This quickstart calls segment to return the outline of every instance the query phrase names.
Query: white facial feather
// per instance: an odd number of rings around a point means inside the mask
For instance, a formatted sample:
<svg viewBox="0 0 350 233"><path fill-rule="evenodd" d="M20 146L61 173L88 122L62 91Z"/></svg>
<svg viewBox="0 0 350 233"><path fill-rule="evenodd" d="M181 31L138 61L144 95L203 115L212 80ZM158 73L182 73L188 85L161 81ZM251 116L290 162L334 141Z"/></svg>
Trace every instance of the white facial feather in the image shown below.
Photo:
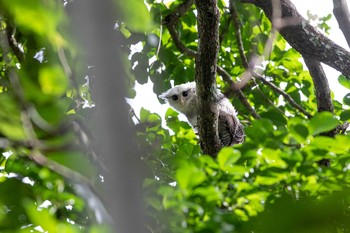
<svg viewBox="0 0 350 233"><path fill-rule="evenodd" d="M187 114L192 114L190 113L197 110L195 110L197 100L196 99L196 86L195 82L189 82L187 83L175 86L167 91L161 94L159 97L165 100L176 110L186 115L187 117Z"/></svg>

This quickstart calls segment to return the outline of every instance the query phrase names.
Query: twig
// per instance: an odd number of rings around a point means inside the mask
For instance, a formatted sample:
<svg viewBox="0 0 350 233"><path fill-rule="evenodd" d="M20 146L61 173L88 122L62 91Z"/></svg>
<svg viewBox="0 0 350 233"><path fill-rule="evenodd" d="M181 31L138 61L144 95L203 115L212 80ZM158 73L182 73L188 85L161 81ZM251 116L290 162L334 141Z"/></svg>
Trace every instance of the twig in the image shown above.
<svg viewBox="0 0 350 233"><path fill-rule="evenodd" d="M261 118L259 114L254 110L256 109L253 109L251 105L248 101L246 97L242 91L240 90L239 90L236 92L239 99L242 103L247 109L255 119L259 119Z"/></svg>
<svg viewBox="0 0 350 233"><path fill-rule="evenodd" d="M261 82L268 86L278 93L281 94L288 103L295 108L300 112L309 118L310 118L313 116L309 113L302 107L297 103L294 100L294 99L280 88L278 87L274 84L268 81L262 76L256 73L254 73L254 77L258 78Z"/></svg>
<svg viewBox="0 0 350 233"><path fill-rule="evenodd" d="M244 94L241 90L236 87L236 83L234 83L231 77L222 67L218 66L218 70L217 71L218 73L224 80L226 82L230 85L231 90L237 95L239 99L242 103L247 109L255 119L257 119L261 118L248 101Z"/></svg>
<svg viewBox="0 0 350 233"><path fill-rule="evenodd" d="M180 17L186 13L192 6L194 2L193 0L187 0L181 4L171 13L165 17L162 23L166 26L171 36L174 41L175 45L180 51L181 52L190 57L196 58L196 51L190 49L185 46L180 40L177 32L175 28L175 26L177 23Z"/></svg>
<svg viewBox="0 0 350 233"><path fill-rule="evenodd" d="M23 62L24 60L24 53L22 49L21 50L20 45L17 41L15 37L15 34L16 30L9 25L7 25L6 28L6 32L9 44L13 52L17 58L19 62Z"/></svg>

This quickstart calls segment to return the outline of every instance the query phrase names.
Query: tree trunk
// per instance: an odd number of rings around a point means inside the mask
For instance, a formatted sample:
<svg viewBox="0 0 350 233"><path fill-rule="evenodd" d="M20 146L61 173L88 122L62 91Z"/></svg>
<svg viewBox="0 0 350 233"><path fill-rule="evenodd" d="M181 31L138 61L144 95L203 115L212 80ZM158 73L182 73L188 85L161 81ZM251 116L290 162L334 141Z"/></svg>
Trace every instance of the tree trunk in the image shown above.
<svg viewBox="0 0 350 233"><path fill-rule="evenodd" d="M217 154L221 147L221 146L218 134L218 111L214 103L217 102L216 80L217 62L219 47L219 25L220 13L217 7L217 0L196 0L195 2L197 9L197 16L199 44L196 59L196 76L195 76L197 87L197 93L199 113L198 118L199 133L200 141L203 153L216 157Z"/></svg>

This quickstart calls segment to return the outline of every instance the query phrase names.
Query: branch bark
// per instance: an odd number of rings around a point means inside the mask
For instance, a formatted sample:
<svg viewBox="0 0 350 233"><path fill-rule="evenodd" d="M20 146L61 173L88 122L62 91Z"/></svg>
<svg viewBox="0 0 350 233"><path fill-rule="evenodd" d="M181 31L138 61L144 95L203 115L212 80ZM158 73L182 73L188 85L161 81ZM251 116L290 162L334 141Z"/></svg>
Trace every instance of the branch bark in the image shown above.
<svg viewBox="0 0 350 233"><path fill-rule="evenodd" d="M346 0L333 0L333 5L334 7L333 12L338 23L339 27L343 33L345 37L349 47L350 47L350 14L348 9L347 2Z"/></svg>
<svg viewBox="0 0 350 233"><path fill-rule="evenodd" d="M281 19L277 20L273 18L273 0L240 0L244 3L251 3L261 8L265 13L271 22L282 22L278 25L274 25L274 26L288 42L292 47L302 54L303 57L313 59L326 64L341 72L345 77L350 77L350 54L348 51L341 47L319 32L299 14L295 7L290 0L284 0L278 1L281 12Z"/></svg>
<svg viewBox="0 0 350 233"><path fill-rule="evenodd" d="M220 13L217 4L217 0L195 0L195 3L197 10L198 35L199 39L198 48L196 59L196 75L195 77L197 90L198 109L199 113L198 118L199 134L203 153L216 157L217 154L221 147L218 132L218 110L214 108L218 98L216 88L216 82L217 62L219 47L219 25Z"/></svg>
<svg viewBox="0 0 350 233"><path fill-rule="evenodd" d="M322 65L318 62L312 59L304 58L305 64L307 65L315 87L317 105L318 107L318 112L327 111L333 113L334 111L334 107L332 101L331 95L331 91L329 87L328 81L323 69Z"/></svg>
<svg viewBox="0 0 350 233"><path fill-rule="evenodd" d="M187 0L181 4L171 13L165 17L162 23L166 26L170 34L174 41L176 47L183 53L190 57L195 57L196 55L196 51L190 49L185 46L180 40L177 32L175 26L177 23L180 17L186 13L191 7L193 4L193 0Z"/></svg>

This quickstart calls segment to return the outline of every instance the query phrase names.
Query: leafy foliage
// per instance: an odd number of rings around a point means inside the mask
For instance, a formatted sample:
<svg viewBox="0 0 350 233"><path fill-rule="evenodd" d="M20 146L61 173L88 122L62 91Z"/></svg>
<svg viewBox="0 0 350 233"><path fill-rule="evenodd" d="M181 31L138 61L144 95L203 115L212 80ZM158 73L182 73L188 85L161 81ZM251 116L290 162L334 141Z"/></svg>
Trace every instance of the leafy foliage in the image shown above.
<svg viewBox="0 0 350 233"><path fill-rule="evenodd" d="M107 232L107 228L97 225L95 210L90 208L86 198L78 189L90 183L98 183L98 177L96 167L92 166L90 154L82 149L84 145L73 129L73 120L81 119L86 110L82 106L91 104L86 82L80 68L86 65L82 62L73 62L80 56L74 47L75 42L70 39L67 17L63 4L57 1L43 1L39 0L29 1L14 0L16 1L0 1L1 11L1 21L0 42L1 54L0 103L1 107L0 116L0 139L1 143L0 166L0 232L31 232L35 231L56 232L96 232L96 226L102 232ZM71 70L72 66L76 66L76 70ZM73 81L77 86L70 85ZM89 183L83 183L87 179Z"/></svg>
<svg viewBox="0 0 350 233"><path fill-rule="evenodd" d="M233 23L232 9L222 0L217 3L221 14L220 31L220 47L218 65L225 70L234 82L238 82L247 69L242 52L249 61L257 57L263 60L254 69L263 78L252 78L242 90L244 100L231 90L229 80L217 75L217 86L229 97L245 127L246 139L243 144L221 149L216 159L202 154L197 137L188 123L179 120L179 114L170 108L163 117L142 108L135 128L140 157L148 169L143 184L145 202L149 219L146 224L150 232L330 232L349 232L350 228L347 218L349 214L349 187L350 137L347 132L339 133L339 126L350 119L349 94L341 102L333 99L334 113L317 111L316 95L312 78L303 65L300 54L288 45L281 35L275 34L267 17L255 6L233 1L241 31ZM0 67L0 232L110 232L105 217L100 221L97 212L101 206L91 206L89 188L99 188L101 171L94 164L99 164L86 141L89 136L84 126L85 118L95 110L89 80L93 75L81 54L79 44L73 40L66 11L71 1L16 0L4 1L0 2L0 44L1 52ZM127 72L128 97L135 97L134 82L143 84L150 80L155 94L160 94L172 85L194 80L194 57L178 48L180 43L190 51L196 51L198 46L196 12L194 4L180 14L174 28L178 38L174 37L164 21L186 1L160 1L148 0L146 5L139 1L133 0L126 5L120 0L117 5L125 10L121 18L116 19L115 31L123 38L124 61ZM330 16L321 17L309 15L321 29L328 33ZM349 89L349 79L340 75L339 83ZM325 159L331 160L331 167L320 166L318 162ZM338 132L336 136L328 137L329 130ZM272 47L267 46L273 33ZM254 117L252 110L257 113L259 117Z"/></svg>
<svg viewBox="0 0 350 233"><path fill-rule="evenodd" d="M348 172L350 136L346 134L339 134L333 138L324 135L349 119L347 107L334 99L335 114L328 112L317 113L316 97L311 76L300 61L301 55L288 45L278 33L273 40L273 46L258 69L266 81L260 79L252 80L242 90L248 102L262 118L256 119L236 95L231 95L231 99L245 125L246 139L244 143L231 148L223 148L216 159L201 154L194 135L188 138L192 130L185 123L178 120L176 113L169 109L165 117L165 129L159 116L141 109L141 121L137 124L140 148L147 148L143 156L151 171L144 183L149 214L154 221L149 224L153 232L346 232L350 229L347 222L349 186ZM154 93L159 94L169 88L171 80L176 84L194 80L194 59L176 46L179 40L186 48L196 51L197 47L195 9L193 5L181 17L175 26L179 38L172 37L167 30L161 27L152 29L152 35L159 36L159 48L150 46L146 40L142 43L143 49L132 56L139 62L133 70L137 81L142 84L147 80L139 81L137 70L144 64L143 71L147 73L154 85ZM266 54L266 44L270 37L272 28L269 21L257 7L235 1L234 5L237 10L241 26L241 35L244 52L248 59ZM236 35L237 30L232 22L232 15L223 1L219 1L221 40L218 64L228 72L234 81L238 81L246 70L240 52ZM173 1L167 4L149 1L150 11L160 25L159 18L165 18L180 6L181 1ZM217 82L223 92L230 93L229 83L218 75ZM327 31L329 27L326 23L330 16L322 17L318 26ZM285 96L289 96L298 105L313 117L310 118L293 105ZM317 163L324 159L331 159L331 167L322 167ZM338 81L347 88L349 82L342 75ZM149 64L138 59L151 58ZM348 103L348 97L344 97L344 104ZM266 84L271 82L276 88ZM284 95L277 89L283 90Z"/></svg>

